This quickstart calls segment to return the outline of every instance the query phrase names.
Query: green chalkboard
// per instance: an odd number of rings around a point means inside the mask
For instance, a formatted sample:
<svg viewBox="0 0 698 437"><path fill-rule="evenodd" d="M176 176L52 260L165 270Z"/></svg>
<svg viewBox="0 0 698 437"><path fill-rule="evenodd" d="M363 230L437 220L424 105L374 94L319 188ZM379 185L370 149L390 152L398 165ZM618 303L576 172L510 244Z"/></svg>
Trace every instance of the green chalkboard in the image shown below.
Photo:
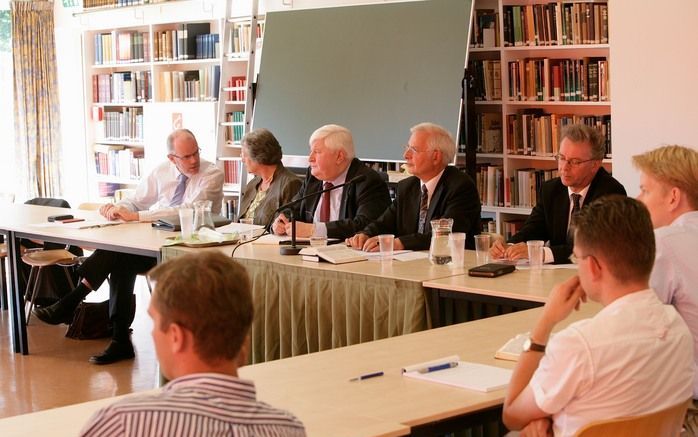
<svg viewBox="0 0 698 437"><path fill-rule="evenodd" d="M402 158L402 147L408 140L410 126L427 120L443 125L455 136L458 120L461 85L466 56L471 9L471 0L432 0L423 1L270 12L267 16L259 74L253 127L267 127L276 135L287 155L308 155L308 137L316 128L328 123L338 123L353 131L357 156L362 158L396 160Z"/></svg>

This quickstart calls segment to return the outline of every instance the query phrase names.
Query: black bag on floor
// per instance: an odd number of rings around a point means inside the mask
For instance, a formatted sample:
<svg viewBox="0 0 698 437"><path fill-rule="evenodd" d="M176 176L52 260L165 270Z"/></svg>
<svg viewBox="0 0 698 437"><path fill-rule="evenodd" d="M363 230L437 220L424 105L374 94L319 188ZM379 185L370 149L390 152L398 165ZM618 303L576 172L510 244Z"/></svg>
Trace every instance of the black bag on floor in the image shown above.
<svg viewBox="0 0 698 437"><path fill-rule="evenodd" d="M107 338L112 336L112 330L109 318L109 300L97 303L89 302L83 302L77 307L72 321L65 335L69 338L84 340L91 339ZM135 318L136 302L136 296L132 293L131 308L129 316L129 326Z"/></svg>

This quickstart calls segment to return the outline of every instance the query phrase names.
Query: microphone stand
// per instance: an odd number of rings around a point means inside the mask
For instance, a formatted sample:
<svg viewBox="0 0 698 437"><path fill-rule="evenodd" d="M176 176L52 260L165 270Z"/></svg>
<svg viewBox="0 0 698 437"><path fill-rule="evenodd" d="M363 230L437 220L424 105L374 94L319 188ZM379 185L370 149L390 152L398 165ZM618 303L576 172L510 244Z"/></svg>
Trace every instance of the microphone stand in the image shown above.
<svg viewBox="0 0 698 437"><path fill-rule="evenodd" d="M280 255L297 255L300 251L302 249L296 246L296 231L295 218L291 207L308 198L349 185L359 182L365 179L366 175L359 175L344 183L325 189L314 192L300 197L280 206L273 212L270 220L264 228L264 231L259 236L241 243L234 248L230 256L233 257L235 252L241 245L253 242L267 234L273 234L271 227L276 218L276 214L287 209L288 209L291 221L291 246L280 246Z"/></svg>

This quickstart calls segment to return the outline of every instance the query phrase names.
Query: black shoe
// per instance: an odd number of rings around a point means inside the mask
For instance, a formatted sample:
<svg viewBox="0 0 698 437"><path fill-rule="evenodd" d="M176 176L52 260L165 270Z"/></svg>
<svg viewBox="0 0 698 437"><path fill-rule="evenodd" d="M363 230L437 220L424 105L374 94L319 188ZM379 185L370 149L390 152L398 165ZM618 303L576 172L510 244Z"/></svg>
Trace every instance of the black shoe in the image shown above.
<svg viewBox="0 0 698 437"><path fill-rule="evenodd" d="M131 359L135 357L133 346L130 339L123 341L112 340L108 347L100 354L93 356L89 359L89 362L94 364L101 365L114 363L122 360Z"/></svg>
<svg viewBox="0 0 698 437"><path fill-rule="evenodd" d="M75 308L69 308L60 302L58 302L50 306L41 308L33 308L32 314L42 321L49 324L56 325L63 323L66 324L71 324L74 316Z"/></svg>

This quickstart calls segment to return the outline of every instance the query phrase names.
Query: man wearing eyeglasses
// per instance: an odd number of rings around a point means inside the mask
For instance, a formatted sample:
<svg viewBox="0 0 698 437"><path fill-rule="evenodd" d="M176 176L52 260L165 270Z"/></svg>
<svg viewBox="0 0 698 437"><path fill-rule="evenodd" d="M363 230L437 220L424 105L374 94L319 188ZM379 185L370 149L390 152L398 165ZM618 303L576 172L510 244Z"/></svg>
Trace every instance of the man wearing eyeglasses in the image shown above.
<svg viewBox="0 0 698 437"><path fill-rule="evenodd" d="M212 163L200 159L200 150L194 134L186 129L177 129L167 137L168 161L158 166L141 182L133 196L116 204L105 204L100 209L100 213L109 220L139 221L152 221L177 214L176 208L183 203L189 203L199 200L212 200L212 212L219 213L222 203L224 173ZM136 276L147 271L156 264L153 258L98 249L82 263L78 272L82 279L79 285L54 304L48 307L34 309L33 314L42 321L50 324L71 323L76 308L91 291L99 288L106 278L110 277L110 294L109 315L112 326L112 341L103 353L91 357L90 362L94 364L108 364L125 359L133 358L135 354L130 340L131 302Z"/></svg>
<svg viewBox="0 0 698 437"><path fill-rule="evenodd" d="M490 254L495 259L505 258L512 260L528 258L527 240L546 240L545 255L545 263L567 263L572 250L572 241L575 218L583 206L598 198L610 194L626 195L625 188L602 167L602 160L605 154L604 139L598 130L582 124L567 125L562 131L559 153L556 157L559 176L543 184L538 201L520 231L511 238L508 246L498 240L491 247Z"/></svg>
<svg viewBox="0 0 698 437"><path fill-rule="evenodd" d="M466 232L466 248L474 248L474 235L479 233L481 205L475 184L469 176L455 167L448 164L453 162L456 151L455 143L450 133L442 127L432 123L421 123L411 128L411 135L405 149L404 155L407 169L412 176L399 182L397 186L397 195L390 207L376 220L371 223L360 232L345 241L354 248L369 251L379 251L378 234L395 234L394 249L423 250L429 248L431 236L430 220L440 218L453 218L453 232Z"/></svg>

